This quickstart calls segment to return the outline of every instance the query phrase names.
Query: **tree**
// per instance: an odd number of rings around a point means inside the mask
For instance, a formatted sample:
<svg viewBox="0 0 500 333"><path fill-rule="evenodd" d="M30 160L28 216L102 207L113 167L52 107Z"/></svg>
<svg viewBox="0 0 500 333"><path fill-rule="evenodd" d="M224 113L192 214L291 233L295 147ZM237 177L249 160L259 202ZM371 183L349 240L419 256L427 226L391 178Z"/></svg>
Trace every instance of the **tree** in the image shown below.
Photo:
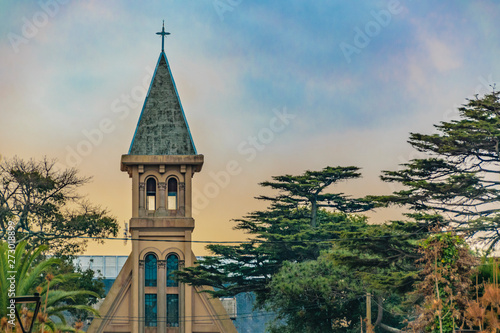
<svg viewBox="0 0 500 333"><path fill-rule="evenodd" d="M322 255L316 260L311 260L298 263L285 262L279 271L274 275L270 285L270 294L265 308L277 314L270 328L271 333L286 332L324 333L341 331L347 332L356 327L359 333L359 319L364 313L364 308L361 301L364 294L363 287L352 278L352 272L343 266L337 265L326 255Z"/></svg>
<svg viewBox="0 0 500 333"><path fill-rule="evenodd" d="M339 238L332 242L331 248L323 253L318 259L301 262L286 262L270 283L271 292L267 301L268 308L277 313L277 320L272 327L273 332L292 332L296 331L307 332L360 332L360 317L365 317L366 293L373 295L372 309L376 315L370 325L377 332L398 332L405 327L404 321L409 319L407 313L412 309L404 304L405 295L413 289L413 284L419 280L418 269L413 262L421 256L417 253L419 240L423 237L422 231L426 230L421 224L414 222L393 221L382 225L371 225L367 223L360 223L348 230L340 232Z"/></svg>
<svg viewBox="0 0 500 333"><path fill-rule="evenodd" d="M337 182L360 177L359 168L351 166L349 167L327 167L320 171L306 171L303 175L297 176L288 175L280 176L273 176L274 182L268 181L262 182L260 185L281 191L281 193L275 197L259 196L258 199L271 201L273 204L273 208L296 208L300 206L310 207L310 220L311 227L315 228L317 224L317 216L318 208L331 208L337 211L347 213L362 212L373 208L373 204L361 199L352 199L346 196L342 193L324 193L324 190L329 186Z"/></svg>
<svg viewBox="0 0 500 333"><path fill-rule="evenodd" d="M373 297L372 308L372 313L376 314L371 323L376 332L398 332L405 326L404 322L408 320L411 307L406 302L408 292L412 291L415 283L420 280L419 273L419 268L415 266L415 261L422 257L418 252L418 241L425 237L427 230L426 224L419 220L411 221L390 221L380 225L372 224L353 232L343 232L340 241L335 242L327 257L338 266L344 267L346 271L350 272L349 276L353 284L359 286L364 293L369 293ZM414 218L423 218L415 216Z"/></svg>
<svg viewBox="0 0 500 333"><path fill-rule="evenodd" d="M55 161L51 161L45 158L40 161L31 160L27 161L15 158L11 160L5 160L0 163L0 236L6 240L8 231L15 231L17 244L24 240L29 240L31 245L50 244L50 249L52 253L64 250L65 254L75 253L84 249L86 240L77 237L106 237L110 235L117 236L118 226L116 220L108 215L106 210L90 204L77 194L77 190L89 181L89 178L80 177L75 169L56 170ZM9 222L15 223L12 227Z"/></svg>
<svg viewBox="0 0 500 333"><path fill-rule="evenodd" d="M274 274L278 271L285 261L300 262L318 258L320 251L330 248L330 240L336 238L342 230L347 230L364 223L365 217L346 214L367 210L374 206L368 201L350 198L341 193L325 193L328 187L342 181L360 177L357 167L327 167L320 171L306 171L303 175L295 176L289 175L273 177L274 181L262 182L262 186L280 190L277 196L260 196L258 199L272 202L267 210L254 212L242 219L237 219L236 229L243 230L252 237L249 241L236 246L218 245L210 245L206 247L215 255L201 259L196 267L188 267L176 274L180 281L197 286L211 286L217 289L208 292L215 296L231 296L244 292L254 292L257 297L257 303L263 305L270 291L269 284ZM320 208L330 208L329 212Z"/></svg>
<svg viewBox="0 0 500 333"><path fill-rule="evenodd" d="M423 279L416 287L415 294L419 297L423 297L424 301L422 305L417 308L417 319L410 323L410 328L417 332L449 333L454 332L455 327L464 327L466 320L466 312L469 302L469 294L472 281L471 277L474 273L473 267L478 265L478 259L472 255L463 237L458 236L451 233L440 233L429 236L422 244L420 250L423 255L420 261L423 265L422 275Z"/></svg>
<svg viewBox="0 0 500 333"><path fill-rule="evenodd" d="M399 171L384 171L382 178L384 181L400 183L405 186L404 190L398 191L389 196L380 197L378 201L388 204L405 205L414 211L430 214L440 214L446 217L444 223L470 228L469 235L477 234L478 229L483 231L478 237L493 247L500 241L498 230L500 219L498 202L500 197L499 165L500 129L500 92L493 91L489 94L469 100L459 109L460 119L434 125L438 132L434 134L411 133L409 143L420 152L426 153L429 157L415 159L403 165L404 169Z"/></svg>
<svg viewBox="0 0 500 333"><path fill-rule="evenodd" d="M16 246L15 250L11 250L6 242L0 242L0 317L5 324L7 320L9 299L12 285L16 296L30 295L36 292L40 293L42 300L39 317L33 319L38 320L38 325L55 330L57 325L51 319L58 318L62 325L66 325L65 311L73 311L80 310L98 315L100 314L85 302L79 303L74 301L79 299L84 301L86 297L96 297L100 296L92 291L83 289L73 290L64 290L65 283L78 278L78 273L55 273L54 271L61 261L53 257L37 262L43 251L48 250L46 245L28 250L26 241L22 241ZM33 313L29 311L23 311L23 320L31 322ZM15 284L10 283L14 277Z"/></svg>

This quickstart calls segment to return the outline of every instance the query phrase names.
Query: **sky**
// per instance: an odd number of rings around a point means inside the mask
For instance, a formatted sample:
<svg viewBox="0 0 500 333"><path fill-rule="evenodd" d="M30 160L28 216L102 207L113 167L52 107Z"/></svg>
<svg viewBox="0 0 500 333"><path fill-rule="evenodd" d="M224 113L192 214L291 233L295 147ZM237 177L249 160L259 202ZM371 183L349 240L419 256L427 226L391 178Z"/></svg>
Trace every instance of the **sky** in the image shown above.
<svg viewBox="0 0 500 333"><path fill-rule="evenodd" d="M22 1L5 0L0 3L0 154L2 158L57 158L61 167L76 167L82 176L93 176L92 182L80 190L90 201L107 208L123 228L131 214L131 180L119 168L121 155L127 153L161 47L161 38L156 35L165 20L165 30L172 34L165 39L165 49L197 150L205 159L203 170L194 177L195 240L225 241L245 239L245 235L233 229L235 219L266 205L253 198L263 193L258 183L283 174L297 174L330 166L359 166L364 177L331 188L353 196L390 193L394 188L378 179L382 170L394 170L417 155L406 141L410 132L432 133L434 123L456 119L458 107L469 98L489 92L500 76L500 4L496 1L468 1L458 0L428 1L390 0L381 1L239 0L189 0L131 1L56 0ZM86 254L129 254L131 242L109 241L102 245L90 244ZM381 211L369 213L371 222L378 223L390 218L394 212ZM202 244L193 244L195 254L205 254Z"/></svg>

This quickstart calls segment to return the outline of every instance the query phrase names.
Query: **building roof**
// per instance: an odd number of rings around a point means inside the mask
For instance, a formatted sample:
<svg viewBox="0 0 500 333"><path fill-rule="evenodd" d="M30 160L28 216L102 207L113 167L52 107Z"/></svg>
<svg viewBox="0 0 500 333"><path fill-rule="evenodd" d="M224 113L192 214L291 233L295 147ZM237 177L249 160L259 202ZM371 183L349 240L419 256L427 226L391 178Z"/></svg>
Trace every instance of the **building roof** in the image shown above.
<svg viewBox="0 0 500 333"><path fill-rule="evenodd" d="M131 145L128 154L131 155L197 155L196 150L182 106L170 68L163 49L159 57L149 89L141 113Z"/></svg>

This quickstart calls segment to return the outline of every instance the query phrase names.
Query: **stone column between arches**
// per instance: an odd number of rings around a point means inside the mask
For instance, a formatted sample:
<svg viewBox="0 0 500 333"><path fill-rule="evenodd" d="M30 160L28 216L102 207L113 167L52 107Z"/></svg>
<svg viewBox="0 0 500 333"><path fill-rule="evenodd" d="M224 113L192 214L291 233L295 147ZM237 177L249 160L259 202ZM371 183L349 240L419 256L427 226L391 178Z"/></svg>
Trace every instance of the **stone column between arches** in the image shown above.
<svg viewBox="0 0 500 333"><path fill-rule="evenodd" d="M178 195L179 201L179 213L181 216L185 216L185 184L184 182L180 182L179 185L179 191Z"/></svg>
<svg viewBox="0 0 500 333"><path fill-rule="evenodd" d="M166 213L166 209L165 205L166 201L166 190L167 184L164 182L162 182L158 184L159 194L159 212L164 214Z"/></svg>
<svg viewBox="0 0 500 333"><path fill-rule="evenodd" d="M157 287L158 292L157 296L158 306L158 332L166 332L166 318L167 320L166 313L166 260L158 260L158 282Z"/></svg>
<svg viewBox="0 0 500 333"><path fill-rule="evenodd" d="M145 184L144 182L140 182L139 185L139 216L145 216L146 211L145 210Z"/></svg>
<svg viewBox="0 0 500 333"><path fill-rule="evenodd" d="M136 319L139 321L139 332L143 333L145 330L145 274L145 261L143 260L139 260L139 290L138 301L139 309L138 314L139 312L139 318ZM132 320L136 320L134 317Z"/></svg>

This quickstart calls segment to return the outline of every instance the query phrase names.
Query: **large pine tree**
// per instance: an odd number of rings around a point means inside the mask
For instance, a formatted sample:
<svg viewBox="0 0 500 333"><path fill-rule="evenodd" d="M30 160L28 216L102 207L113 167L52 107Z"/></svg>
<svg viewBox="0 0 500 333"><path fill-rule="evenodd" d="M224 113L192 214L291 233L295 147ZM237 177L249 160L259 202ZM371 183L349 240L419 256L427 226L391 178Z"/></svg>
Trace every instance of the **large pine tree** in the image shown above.
<svg viewBox="0 0 500 333"><path fill-rule="evenodd" d="M343 181L360 177L359 167L327 167L319 171L307 171L299 176L287 175L273 177L273 181L261 182L262 186L278 190L278 194L274 196L260 196L259 199L272 202L267 210L250 213L246 218L235 220L237 229L244 230L250 237L248 242L233 246L223 245L210 245L206 247L215 255L202 258L195 267L189 267L178 273L180 281L197 286L211 286L217 289L211 292L215 296L231 296L243 292L255 292L259 304L263 304L269 292L269 283L274 275L285 262L300 262L317 259L321 251L330 248L331 244L328 240L338 238L341 232L355 229L365 222L365 218L347 213L366 211L372 208L373 204L362 199L351 198L341 193L330 193L326 190L331 186Z"/></svg>

